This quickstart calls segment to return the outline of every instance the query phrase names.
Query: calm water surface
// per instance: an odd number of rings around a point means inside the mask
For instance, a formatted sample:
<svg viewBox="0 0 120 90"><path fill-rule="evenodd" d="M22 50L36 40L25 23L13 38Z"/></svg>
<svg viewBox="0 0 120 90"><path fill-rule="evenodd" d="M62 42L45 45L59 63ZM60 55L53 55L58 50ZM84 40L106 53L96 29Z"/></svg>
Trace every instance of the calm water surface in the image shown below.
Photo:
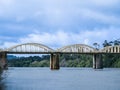
<svg viewBox="0 0 120 90"><path fill-rule="evenodd" d="M52 71L48 68L9 68L9 70L4 72L3 75L4 79L0 82L0 90L120 90L120 69L110 68L108 69L106 68L102 70L95 70L91 68L61 68L60 70L56 70Z"/></svg>

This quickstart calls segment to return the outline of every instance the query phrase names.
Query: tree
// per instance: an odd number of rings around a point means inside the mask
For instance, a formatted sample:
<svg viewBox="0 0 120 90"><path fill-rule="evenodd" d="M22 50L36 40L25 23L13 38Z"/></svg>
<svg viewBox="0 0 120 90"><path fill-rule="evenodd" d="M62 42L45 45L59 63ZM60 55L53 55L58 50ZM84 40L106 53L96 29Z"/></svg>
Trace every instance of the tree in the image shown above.
<svg viewBox="0 0 120 90"><path fill-rule="evenodd" d="M103 44L103 47L110 46L112 46L111 41L109 43L106 39Z"/></svg>
<svg viewBox="0 0 120 90"><path fill-rule="evenodd" d="M120 41L118 40L116 40L112 43L114 43L114 45L120 45Z"/></svg>
<svg viewBox="0 0 120 90"><path fill-rule="evenodd" d="M93 44L98 51L100 45L97 43L93 43Z"/></svg>

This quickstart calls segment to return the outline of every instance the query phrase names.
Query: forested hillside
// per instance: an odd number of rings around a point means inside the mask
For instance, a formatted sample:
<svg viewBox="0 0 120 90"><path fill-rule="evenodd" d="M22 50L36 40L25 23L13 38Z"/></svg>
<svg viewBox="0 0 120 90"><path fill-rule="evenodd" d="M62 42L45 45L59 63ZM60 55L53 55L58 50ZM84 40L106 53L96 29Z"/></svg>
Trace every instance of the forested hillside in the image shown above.
<svg viewBox="0 0 120 90"><path fill-rule="evenodd" d="M11 67L49 67L50 61L50 56L48 55L43 55L40 57L41 56L36 56L22 57L8 56L8 65ZM92 55L78 54L61 54L60 57L60 66L65 67L92 67L92 59L93 59ZM120 54L104 54L102 55L103 63L104 67L120 67ZM120 41L119 40L111 41L108 42L106 39L103 43L103 47L118 45L120 45ZM92 44L94 45L96 49L99 49L99 44L97 43Z"/></svg>
<svg viewBox="0 0 120 90"><path fill-rule="evenodd" d="M10 67L49 67L50 61L50 56L48 55L44 55L42 56L41 57L39 56L22 57L17 57L13 59L9 59L11 60L8 59L8 64ZM92 55L88 55L72 54L62 54L64 55L60 55L60 66L63 67L92 67ZM103 63L104 67L120 67L120 55L114 55L110 54L108 55L103 55Z"/></svg>

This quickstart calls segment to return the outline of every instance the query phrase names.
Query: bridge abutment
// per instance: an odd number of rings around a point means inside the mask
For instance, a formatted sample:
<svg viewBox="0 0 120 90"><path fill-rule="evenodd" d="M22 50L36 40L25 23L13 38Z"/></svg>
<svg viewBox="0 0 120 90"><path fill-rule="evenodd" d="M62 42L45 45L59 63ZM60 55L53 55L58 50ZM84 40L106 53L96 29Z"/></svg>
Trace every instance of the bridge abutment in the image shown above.
<svg viewBox="0 0 120 90"><path fill-rule="evenodd" d="M58 70L60 68L59 63L59 54L51 54L50 61L50 69L53 70Z"/></svg>
<svg viewBox="0 0 120 90"><path fill-rule="evenodd" d="M1 53L0 54L0 67L3 69L7 69L7 53L3 52Z"/></svg>
<svg viewBox="0 0 120 90"><path fill-rule="evenodd" d="M96 69L103 69L103 65L102 54L94 54L93 57L93 68Z"/></svg>

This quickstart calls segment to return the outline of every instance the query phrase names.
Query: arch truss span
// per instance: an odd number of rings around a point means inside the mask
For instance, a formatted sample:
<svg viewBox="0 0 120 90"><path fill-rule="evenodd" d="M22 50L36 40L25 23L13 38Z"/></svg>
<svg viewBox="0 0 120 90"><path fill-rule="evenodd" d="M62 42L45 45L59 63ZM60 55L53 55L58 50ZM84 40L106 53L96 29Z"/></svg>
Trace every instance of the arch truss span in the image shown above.
<svg viewBox="0 0 120 90"><path fill-rule="evenodd" d="M114 46L110 46L104 47L101 51L101 52L108 53L120 53L120 45L116 45Z"/></svg>
<svg viewBox="0 0 120 90"><path fill-rule="evenodd" d="M76 53L88 53L95 52L96 49L90 46L83 44L73 44L75 45L70 45L63 47L57 50L60 52L64 52L69 53L71 52Z"/></svg>
<svg viewBox="0 0 120 90"><path fill-rule="evenodd" d="M35 52L35 53L42 52L40 53L44 52L42 53L47 52L53 52L54 50L42 44L34 43L27 43L23 44L17 45L7 49L6 51L9 52L17 52L15 53L19 52L23 53L22 52L28 53Z"/></svg>

